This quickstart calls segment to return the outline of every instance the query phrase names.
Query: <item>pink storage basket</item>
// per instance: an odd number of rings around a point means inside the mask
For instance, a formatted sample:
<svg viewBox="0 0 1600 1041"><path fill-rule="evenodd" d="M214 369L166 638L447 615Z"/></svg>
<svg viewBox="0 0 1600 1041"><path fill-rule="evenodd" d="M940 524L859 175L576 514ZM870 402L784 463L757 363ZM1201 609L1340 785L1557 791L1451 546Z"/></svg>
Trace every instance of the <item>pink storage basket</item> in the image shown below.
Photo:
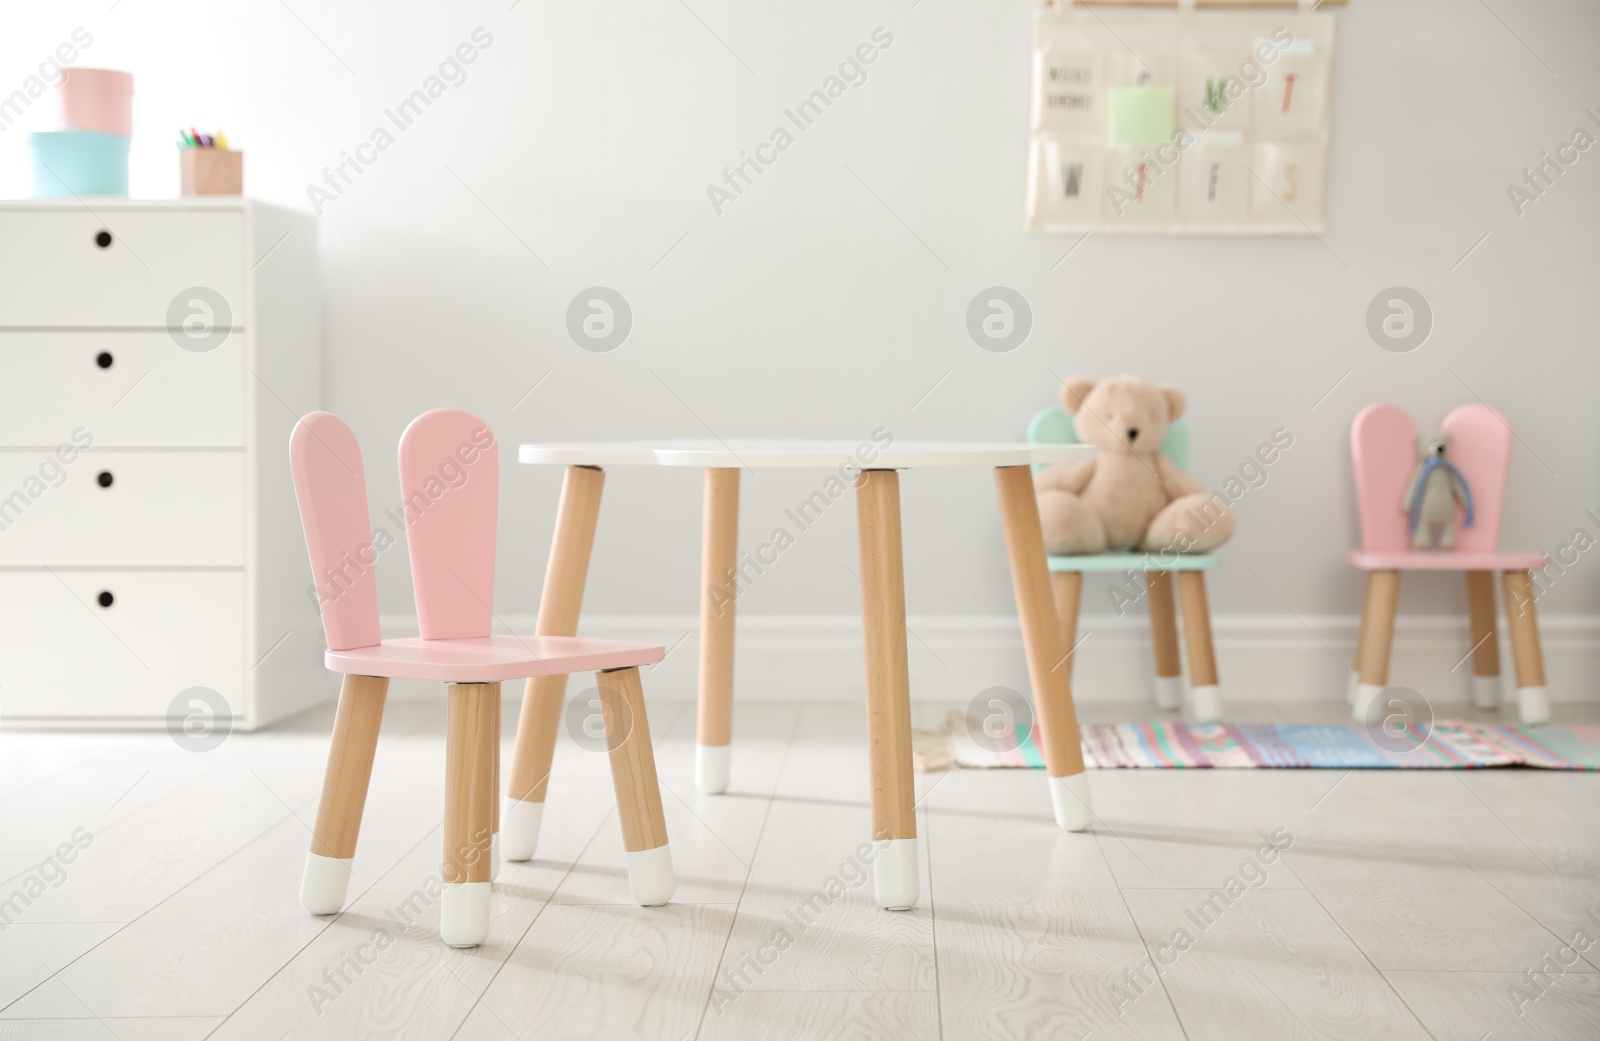
<svg viewBox="0 0 1600 1041"><path fill-rule="evenodd" d="M72 67L64 70L64 78L58 92L62 127L131 137L132 117L133 77L130 73L113 70Z"/></svg>

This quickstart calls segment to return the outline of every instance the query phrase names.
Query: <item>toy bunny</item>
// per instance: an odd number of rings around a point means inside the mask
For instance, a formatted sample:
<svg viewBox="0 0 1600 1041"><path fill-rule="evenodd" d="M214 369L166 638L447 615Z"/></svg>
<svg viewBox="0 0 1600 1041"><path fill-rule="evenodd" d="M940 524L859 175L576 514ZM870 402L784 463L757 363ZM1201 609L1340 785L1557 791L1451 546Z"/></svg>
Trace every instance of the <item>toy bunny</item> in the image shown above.
<svg viewBox="0 0 1600 1041"><path fill-rule="evenodd" d="M1429 437L1418 436L1419 461L1409 480L1401 506L1408 515L1413 549L1454 549L1456 533L1456 510L1458 502L1464 512L1464 526L1471 526L1475 520L1470 490L1459 469L1445 458L1452 441L1451 436L1440 434Z"/></svg>

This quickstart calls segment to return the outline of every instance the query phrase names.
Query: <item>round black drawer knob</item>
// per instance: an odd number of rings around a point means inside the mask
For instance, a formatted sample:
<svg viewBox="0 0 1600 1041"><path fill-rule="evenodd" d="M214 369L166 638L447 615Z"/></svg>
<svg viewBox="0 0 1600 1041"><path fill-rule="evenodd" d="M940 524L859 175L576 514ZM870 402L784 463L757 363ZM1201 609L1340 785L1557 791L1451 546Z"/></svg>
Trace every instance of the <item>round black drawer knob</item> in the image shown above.
<svg viewBox="0 0 1600 1041"><path fill-rule="evenodd" d="M111 233L106 230L100 230L95 237L95 242L97 246L103 249L109 247L113 240Z"/></svg>
<svg viewBox="0 0 1600 1041"><path fill-rule="evenodd" d="M105 369L111 368L114 362L114 356L109 352L100 352L96 358L96 363L100 368Z"/></svg>
<svg viewBox="0 0 1600 1041"><path fill-rule="evenodd" d="M113 474L109 471L101 471L97 477L97 481L100 487L105 488L111 487L114 482Z"/></svg>
<svg viewBox="0 0 1600 1041"><path fill-rule="evenodd" d="M98 594L97 599L98 604L104 608L108 608L113 605L115 599L112 593L108 590L103 590Z"/></svg>

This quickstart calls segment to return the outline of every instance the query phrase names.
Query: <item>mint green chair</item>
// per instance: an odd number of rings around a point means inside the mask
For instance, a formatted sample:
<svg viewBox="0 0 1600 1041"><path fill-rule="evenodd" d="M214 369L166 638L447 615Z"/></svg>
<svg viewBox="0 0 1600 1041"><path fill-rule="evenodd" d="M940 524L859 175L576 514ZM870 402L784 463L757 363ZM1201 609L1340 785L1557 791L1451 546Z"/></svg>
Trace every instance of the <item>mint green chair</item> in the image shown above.
<svg viewBox="0 0 1600 1041"><path fill-rule="evenodd" d="M1221 718L1222 707L1204 573L1221 563L1215 553L1165 554L1136 551L1115 551L1092 555L1051 555L1048 560L1052 575L1054 597L1068 655L1066 666L1070 679L1084 572L1118 572L1127 575L1126 588L1112 595L1119 609L1145 598L1150 617L1155 670L1155 700L1163 710L1182 708L1183 690L1172 573L1177 573L1177 595L1181 601L1190 669L1192 709L1197 720L1210 722ZM1027 441L1042 444L1078 444L1072 416L1057 405L1038 412L1028 424ZM1170 425L1159 450L1181 469L1186 465L1189 445L1187 420L1179 418ZM1139 571L1145 576L1142 587L1137 579Z"/></svg>

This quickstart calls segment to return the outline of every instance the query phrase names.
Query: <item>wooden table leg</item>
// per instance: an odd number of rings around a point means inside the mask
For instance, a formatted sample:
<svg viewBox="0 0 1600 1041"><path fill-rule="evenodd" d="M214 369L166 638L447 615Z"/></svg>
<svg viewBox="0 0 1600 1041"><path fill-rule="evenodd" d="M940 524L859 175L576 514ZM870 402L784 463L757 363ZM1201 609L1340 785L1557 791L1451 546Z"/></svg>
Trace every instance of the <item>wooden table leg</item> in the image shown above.
<svg viewBox="0 0 1600 1041"><path fill-rule="evenodd" d="M890 470L861 471L856 483L861 570L863 623L871 774L872 837L875 845L875 895L879 905L895 911L916 905L920 890L909 697L909 680L898 472Z"/></svg>
<svg viewBox="0 0 1600 1041"><path fill-rule="evenodd" d="M1396 570L1372 570L1368 575L1361 628L1361 650L1358 662L1359 683L1355 700L1352 707L1353 717L1358 722L1365 721L1369 710L1387 685L1389 665L1400 586L1400 573Z"/></svg>
<svg viewBox="0 0 1600 1041"><path fill-rule="evenodd" d="M1508 571L1503 574L1504 596L1509 623L1517 686L1519 717L1523 725L1547 724L1551 717L1536 615L1534 594L1529 571Z"/></svg>
<svg viewBox="0 0 1600 1041"><path fill-rule="evenodd" d="M504 856L510 861L527 861L535 853L567 683L566 674L530 678L527 682L520 712L504 806ZM573 466L566 469L535 634L542 636L575 636L604 485L604 472L595 467Z"/></svg>
<svg viewBox="0 0 1600 1041"><path fill-rule="evenodd" d="M1158 707L1169 712L1182 708L1183 685L1173 580L1170 572L1152 570L1146 572L1146 589L1155 672L1155 696Z"/></svg>
<svg viewBox="0 0 1600 1041"><path fill-rule="evenodd" d="M666 904L675 892L676 880L671 858L642 687L637 667L604 672L597 678L606 693L601 699L611 768L628 867L630 888L636 903L646 907Z"/></svg>
<svg viewBox="0 0 1600 1041"><path fill-rule="evenodd" d="M499 695L499 683L450 685L448 694L447 719L443 883L440 911L440 934L445 943L458 947L477 946L487 938L490 920L490 853L493 804L496 796L493 785L494 701Z"/></svg>
<svg viewBox="0 0 1600 1041"><path fill-rule="evenodd" d="M707 468L705 476L703 521L698 710L695 776L697 789L708 794L725 793L730 780L733 692L738 515L740 471L736 468Z"/></svg>
<svg viewBox="0 0 1600 1041"><path fill-rule="evenodd" d="M1070 649L1063 641L1051 595L1051 580L1030 466L997 467L995 471L999 503L1036 710L1040 724L1041 749L1046 763L1053 806L1058 825L1065 830L1080 831L1087 828L1093 816L1078 727L1067 674L1062 666Z"/></svg>
<svg viewBox="0 0 1600 1041"><path fill-rule="evenodd" d="M1177 581L1190 667L1190 693L1194 717L1201 722L1214 722L1222 717L1222 705L1211 622L1203 572L1199 571L1179 572Z"/></svg>
<svg viewBox="0 0 1600 1041"><path fill-rule="evenodd" d="M342 682L316 822L302 879L301 903L313 915L335 914L344 907L389 684L386 678L345 675Z"/></svg>
<svg viewBox="0 0 1600 1041"><path fill-rule="evenodd" d="M1491 710L1500 707L1500 660L1496 627L1496 601L1492 571L1468 571L1466 575L1473 662L1472 694L1477 707Z"/></svg>

